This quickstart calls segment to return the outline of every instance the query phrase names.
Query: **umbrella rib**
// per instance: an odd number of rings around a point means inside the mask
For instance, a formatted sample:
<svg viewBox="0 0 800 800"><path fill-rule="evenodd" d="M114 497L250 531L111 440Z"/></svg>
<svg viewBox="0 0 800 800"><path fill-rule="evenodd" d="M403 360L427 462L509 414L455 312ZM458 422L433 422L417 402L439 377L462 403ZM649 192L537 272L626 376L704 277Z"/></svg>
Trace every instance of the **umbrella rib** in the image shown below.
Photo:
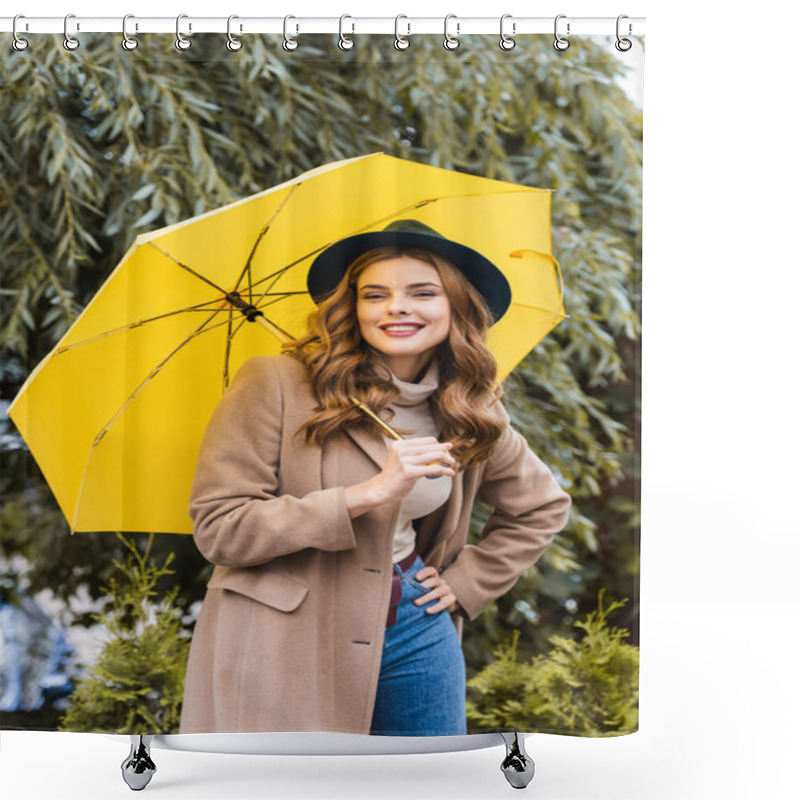
<svg viewBox="0 0 800 800"><path fill-rule="evenodd" d="M148 323L158 321L169 317L191 312L198 312L207 313L213 310L212 305L220 302L217 298L203 303L136 321L120 327L106 331L102 333L84 340L60 347L54 351L53 355L58 355L83 345L90 344L103 338L131 330L144 325Z"/></svg>
<svg viewBox="0 0 800 800"><path fill-rule="evenodd" d="M223 368L223 391L229 386L230 376L229 368L230 366L230 355L233 336L232 332L233 322L233 308L228 315L227 324L228 332L226 337L226 341Z"/></svg>
<svg viewBox="0 0 800 800"><path fill-rule="evenodd" d="M213 314L163 358L156 366L141 382L109 421L96 436L92 444L92 450L99 444L116 421L143 390L149 382L153 380L170 359L197 336L207 330L219 327L219 323L211 328L206 327L220 311Z"/></svg>
<svg viewBox="0 0 800 800"><path fill-rule="evenodd" d="M544 313L556 313L561 315L564 317L566 316L563 311L557 309L547 308L535 305L517 301L512 301L511 305L516 307L520 307L528 309L540 311Z"/></svg>
<svg viewBox="0 0 800 800"><path fill-rule="evenodd" d="M195 277L203 281L221 293L223 296L227 295L227 291L213 282L208 278L197 272L187 265L183 263L157 245L153 242L149 240L146 244L158 251L169 260Z"/></svg>
<svg viewBox="0 0 800 800"><path fill-rule="evenodd" d="M279 205L257 236L246 262L244 269L237 280L235 285L237 290L245 276L248 276L248 292L250 304L253 305L252 282L252 261L259 246L270 229L274 221L279 214L301 184L301 183L293 186Z"/></svg>
<svg viewBox="0 0 800 800"><path fill-rule="evenodd" d="M53 351L53 355L60 355L78 347L93 343L103 338L125 332L145 325L145 324L165 319L169 317L191 312L206 313L214 310L213 305L222 302L216 298L205 302L152 317L139 320L117 328L109 330L84 340L60 347ZM305 295L309 293L302 291L288 292L265 293L260 299L266 296L275 298L279 300L289 296L300 295ZM218 307L216 310L225 310Z"/></svg>

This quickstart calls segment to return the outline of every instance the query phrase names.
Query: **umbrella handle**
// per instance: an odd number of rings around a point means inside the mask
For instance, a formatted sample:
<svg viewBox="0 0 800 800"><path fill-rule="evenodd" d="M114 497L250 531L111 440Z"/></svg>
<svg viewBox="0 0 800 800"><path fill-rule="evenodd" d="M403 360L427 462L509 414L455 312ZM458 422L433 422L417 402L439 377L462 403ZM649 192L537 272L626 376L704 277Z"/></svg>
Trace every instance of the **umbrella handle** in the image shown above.
<svg viewBox="0 0 800 800"><path fill-rule="evenodd" d="M367 406L359 401L355 396L351 396L350 399L352 403L378 424L381 429L391 438L397 440L402 440L405 438L379 417ZM435 479L441 477L440 475L426 475L425 477L429 479ZM434 464L439 462L430 462Z"/></svg>
<svg viewBox="0 0 800 800"><path fill-rule="evenodd" d="M352 403L377 423L386 434L386 435L395 440L403 440L402 436L364 404L359 401L355 396L351 396L350 399Z"/></svg>

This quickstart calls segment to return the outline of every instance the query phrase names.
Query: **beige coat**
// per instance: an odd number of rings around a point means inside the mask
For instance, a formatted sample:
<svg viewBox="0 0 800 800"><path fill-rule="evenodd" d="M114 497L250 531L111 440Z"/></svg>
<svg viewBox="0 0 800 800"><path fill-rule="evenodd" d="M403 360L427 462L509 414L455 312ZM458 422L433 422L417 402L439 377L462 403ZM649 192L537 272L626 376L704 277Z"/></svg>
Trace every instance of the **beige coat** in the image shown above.
<svg viewBox="0 0 800 800"><path fill-rule="evenodd" d="M386 505L350 520L342 487L365 481L379 472L387 458L387 447L379 431L352 431L321 447L307 445L293 434L316 406L304 366L288 355L251 358L240 369L212 417L202 445L191 498L195 540L202 554L215 565L193 640L187 669L181 732L319 731L369 733L379 672L392 573L392 537L399 504ZM456 475L449 502L419 522L417 548L425 563L439 568L469 619L474 619L496 598L506 593L564 526L570 502L541 461L529 449L523 437L508 425L489 460ZM478 546L465 546L473 502L477 497L495 507ZM452 617L460 632L462 618ZM509 418L499 402L497 412Z"/></svg>

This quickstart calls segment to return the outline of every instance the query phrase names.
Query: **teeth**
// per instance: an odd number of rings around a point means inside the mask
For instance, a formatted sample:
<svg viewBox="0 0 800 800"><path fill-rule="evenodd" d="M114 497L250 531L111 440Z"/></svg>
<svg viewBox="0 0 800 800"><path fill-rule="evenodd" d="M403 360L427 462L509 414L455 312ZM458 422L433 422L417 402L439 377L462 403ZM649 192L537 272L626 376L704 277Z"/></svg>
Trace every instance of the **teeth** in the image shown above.
<svg viewBox="0 0 800 800"><path fill-rule="evenodd" d="M387 326L384 326L384 330L405 331L410 331L417 330L422 326L414 325L391 325Z"/></svg>

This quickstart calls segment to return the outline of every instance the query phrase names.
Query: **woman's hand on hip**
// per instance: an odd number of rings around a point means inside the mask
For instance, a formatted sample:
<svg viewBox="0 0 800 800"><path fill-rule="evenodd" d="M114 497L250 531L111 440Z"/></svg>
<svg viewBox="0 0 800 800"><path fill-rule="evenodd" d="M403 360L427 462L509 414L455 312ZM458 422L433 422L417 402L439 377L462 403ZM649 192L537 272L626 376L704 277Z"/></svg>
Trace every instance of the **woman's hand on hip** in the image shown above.
<svg viewBox="0 0 800 800"><path fill-rule="evenodd" d="M418 480L424 477L455 476L456 460L449 454L453 444L449 442L440 442L434 437L419 437L395 441L389 444L387 461L380 473L367 481L345 488L345 494L351 519L383 504L402 501L411 491Z"/></svg>
<svg viewBox="0 0 800 800"><path fill-rule="evenodd" d="M421 585L431 590L426 594L415 599L414 603L419 606L438 600L436 604L425 609L426 613L433 614L447 610L453 613L459 609L460 605L449 586L439 573L437 569L431 566L426 566L415 575L414 579Z"/></svg>

